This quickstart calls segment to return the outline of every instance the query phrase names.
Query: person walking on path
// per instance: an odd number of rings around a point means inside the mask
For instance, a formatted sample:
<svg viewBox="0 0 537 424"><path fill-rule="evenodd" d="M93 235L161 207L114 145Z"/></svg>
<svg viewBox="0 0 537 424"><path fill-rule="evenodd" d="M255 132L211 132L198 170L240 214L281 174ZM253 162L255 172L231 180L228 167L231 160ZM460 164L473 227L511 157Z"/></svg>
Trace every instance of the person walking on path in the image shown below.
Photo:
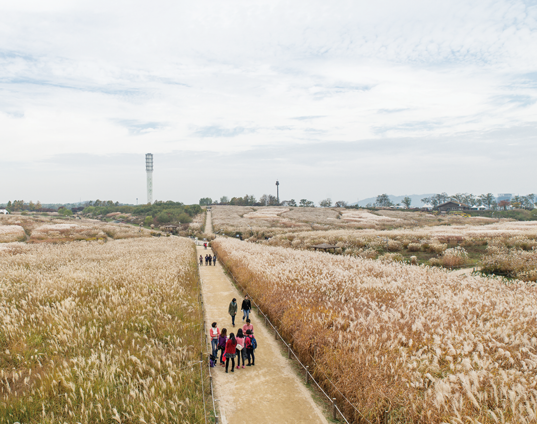
<svg viewBox="0 0 537 424"><path fill-rule="evenodd" d="M209 266L213 265L212 264L212 257L209 253L208 258Z"/></svg>
<svg viewBox="0 0 537 424"><path fill-rule="evenodd" d="M246 323L242 328L244 333L245 333L246 335L249 330L253 336L254 332L254 327L252 323L251 325L251 321L248 317L248 319L246 319Z"/></svg>
<svg viewBox="0 0 537 424"><path fill-rule="evenodd" d="M255 339L250 329L246 331L245 340L245 344L246 354L248 361L247 367L248 366L255 366L254 342L252 341L255 340Z"/></svg>
<svg viewBox="0 0 537 424"><path fill-rule="evenodd" d="M245 295L245 299L243 301L241 307L242 312L243 310L243 316L242 320L244 321L246 317L248 320L251 309L251 302L248 295Z"/></svg>
<svg viewBox="0 0 537 424"><path fill-rule="evenodd" d="M213 264L215 267L217 258L216 254L214 254L213 259Z"/></svg>
<svg viewBox="0 0 537 424"><path fill-rule="evenodd" d="M217 352L218 340L220 335L220 331L217 326L217 322L213 322L211 327L210 329L211 345L212 351L212 355L216 357L217 356Z"/></svg>
<svg viewBox="0 0 537 424"><path fill-rule="evenodd" d="M230 338L227 340L226 345L225 353L226 363L225 370L226 368L226 373L228 373L228 368L230 360L231 360L232 366L231 372L234 372L237 341L236 341L234 333L230 333Z"/></svg>
<svg viewBox="0 0 537 424"><path fill-rule="evenodd" d="M224 353L227 341L227 329L223 328L218 338L218 350L221 350L220 360L220 364L224 367Z"/></svg>
<svg viewBox="0 0 537 424"><path fill-rule="evenodd" d="M201 254L199 258L200 266L203 266L203 258Z"/></svg>
<svg viewBox="0 0 537 424"><path fill-rule="evenodd" d="M235 326L235 319L237 311L237 307L236 298L233 298L230 304L228 310L229 315L230 313L232 320L232 324L234 328Z"/></svg>
<svg viewBox="0 0 537 424"><path fill-rule="evenodd" d="M242 360L242 368L244 368L244 365L246 356L246 352L244 348L245 344L245 338L243 332L243 330L239 328L237 332L237 334L235 338L237 342L237 347L236 345L237 353L237 369L241 369L241 358Z"/></svg>

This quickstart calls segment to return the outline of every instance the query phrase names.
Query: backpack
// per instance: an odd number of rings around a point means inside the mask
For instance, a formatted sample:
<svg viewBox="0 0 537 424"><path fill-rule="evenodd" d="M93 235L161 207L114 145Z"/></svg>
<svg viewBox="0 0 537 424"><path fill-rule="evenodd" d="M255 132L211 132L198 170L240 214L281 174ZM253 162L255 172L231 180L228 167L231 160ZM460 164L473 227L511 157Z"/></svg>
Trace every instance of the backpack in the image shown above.
<svg viewBox="0 0 537 424"><path fill-rule="evenodd" d="M255 337L252 336L251 341L253 350L254 348L254 351L257 347L257 342L255 338Z"/></svg>

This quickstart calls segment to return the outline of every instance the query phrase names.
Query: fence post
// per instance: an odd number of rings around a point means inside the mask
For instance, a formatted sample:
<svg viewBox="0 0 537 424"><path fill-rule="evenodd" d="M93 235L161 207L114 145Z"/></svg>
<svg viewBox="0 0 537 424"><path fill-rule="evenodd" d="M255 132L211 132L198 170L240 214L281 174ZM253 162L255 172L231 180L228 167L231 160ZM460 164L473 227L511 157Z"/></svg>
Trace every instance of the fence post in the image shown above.
<svg viewBox="0 0 537 424"><path fill-rule="evenodd" d="M274 328L274 332L275 340L279 339L278 338L278 336L277 338L278 334L276 328Z"/></svg>
<svg viewBox="0 0 537 424"><path fill-rule="evenodd" d="M289 345L288 348L288 359L291 359L291 350Z"/></svg>
<svg viewBox="0 0 537 424"><path fill-rule="evenodd" d="M309 382L309 366L306 366L305 369L306 384L310 383Z"/></svg>
<svg viewBox="0 0 537 424"><path fill-rule="evenodd" d="M267 325L267 319L266 314L264 318L265 320L265 325Z"/></svg>
<svg viewBox="0 0 537 424"><path fill-rule="evenodd" d="M385 410L384 413L384 417L383 417L384 419L383 420L384 424L387 424L388 422L388 411Z"/></svg>
<svg viewBox="0 0 537 424"><path fill-rule="evenodd" d="M336 400L336 398L332 398L332 415L334 420L338 419L337 418Z"/></svg>

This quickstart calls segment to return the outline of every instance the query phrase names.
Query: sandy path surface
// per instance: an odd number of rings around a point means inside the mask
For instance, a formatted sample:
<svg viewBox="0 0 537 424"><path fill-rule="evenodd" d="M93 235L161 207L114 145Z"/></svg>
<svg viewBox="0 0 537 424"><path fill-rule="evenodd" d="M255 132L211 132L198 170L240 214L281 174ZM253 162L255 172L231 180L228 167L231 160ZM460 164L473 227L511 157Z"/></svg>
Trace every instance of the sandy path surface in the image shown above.
<svg viewBox="0 0 537 424"><path fill-rule="evenodd" d="M328 424L321 410L313 400L311 394L299 379L280 351L279 346L257 315L250 315L258 345L255 354L255 366L236 369L234 373L225 373L225 369L219 365L213 369L216 394L220 408L221 422L225 424L246 424L321 423ZM220 329L227 328L228 332L234 332L243 325L240 309L236 318L236 328L231 327L231 318L228 313L228 305L233 297L237 298L239 308L243 299L225 274L221 265L218 262L216 266L200 266L200 273L202 280L202 289L208 324L216 320ZM198 246L198 256L213 252ZM209 212L205 231L212 230Z"/></svg>
<svg viewBox="0 0 537 424"><path fill-rule="evenodd" d="M204 233L209 235L213 234L212 217L212 213L211 211L207 211L206 216L206 222L205 229Z"/></svg>
<svg viewBox="0 0 537 424"><path fill-rule="evenodd" d="M451 271L451 274L456 275L470 275L473 273L474 269L474 268L462 268L464 269L454 270L456 271ZM475 268L477 270L479 270L479 268Z"/></svg>

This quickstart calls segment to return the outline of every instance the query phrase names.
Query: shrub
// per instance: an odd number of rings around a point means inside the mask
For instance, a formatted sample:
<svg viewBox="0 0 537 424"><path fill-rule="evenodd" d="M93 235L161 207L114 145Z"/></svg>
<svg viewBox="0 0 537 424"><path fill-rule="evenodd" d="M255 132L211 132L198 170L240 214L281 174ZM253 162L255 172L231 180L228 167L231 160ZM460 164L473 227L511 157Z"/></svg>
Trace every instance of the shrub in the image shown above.
<svg viewBox="0 0 537 424"><path fill-rule="evenodd" d="M389 240L387 244L387 250L391 252L399 251L402 250L403 246L404 245L400 242L395 240Z"/></svg>
<svg viewBox="0 0 537 424"><path fill-rule="evenodd" d="M430 244L428 250L430 251L428 252L439 254L444 252L447 248L447 244L433 243L434 244Z"/></svg>
<svg viewBox="0 0 537 424"><path fill-rule="evenodd" d="M525 251L521 249L513 248L510 249L503 246L489 246L486 253L482 259L482 272L498 274L521 279L525 281L537 281L537 250Z"/></svg>
<svg viewBox="0 0 537 424"><path fill-rule="evenodd" d="M453 247L455 248L450 248L444 251L441 260L443 266L447 267L451 267L462 266L466 264L468 257L468 255L465 249L461 247Z"/></svg>
<svg viewBox="0 0 537 424"><path fill-rule="evenodd" d="M401 262L405 259L404 258L401 254L397 253L385 253L385 254L379 257L378 259L383 262Z"/></svg>
<svg viewBox="0 0 537 424"><path fill-rule="evenodd" d="M412 252L416 252L421 250L421 244L419 243L409 243L408 246L408 250Z"/></svg>

